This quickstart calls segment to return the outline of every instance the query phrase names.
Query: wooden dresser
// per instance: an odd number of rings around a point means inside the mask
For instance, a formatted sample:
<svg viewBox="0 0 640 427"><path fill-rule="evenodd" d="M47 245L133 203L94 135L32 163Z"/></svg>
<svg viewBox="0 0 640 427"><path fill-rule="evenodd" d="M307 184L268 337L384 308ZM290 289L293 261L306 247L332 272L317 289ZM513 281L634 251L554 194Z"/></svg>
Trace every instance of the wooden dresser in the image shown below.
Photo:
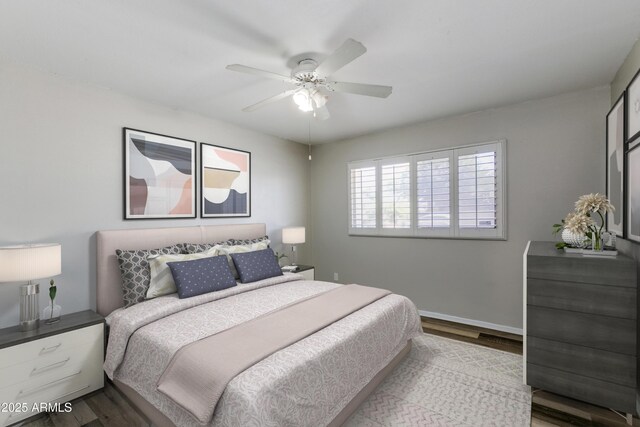
<svg viewBox="0 0 640 427"><path fill-rule="evenodd" d="M631 259L622 255L615 257L589 257L578 254L567 254L556 249L553 242L530 242L524 257L524 300L525 380L530 386L631 414L637 414L636 401L638 356L638 312L636 263Z"/></svg>

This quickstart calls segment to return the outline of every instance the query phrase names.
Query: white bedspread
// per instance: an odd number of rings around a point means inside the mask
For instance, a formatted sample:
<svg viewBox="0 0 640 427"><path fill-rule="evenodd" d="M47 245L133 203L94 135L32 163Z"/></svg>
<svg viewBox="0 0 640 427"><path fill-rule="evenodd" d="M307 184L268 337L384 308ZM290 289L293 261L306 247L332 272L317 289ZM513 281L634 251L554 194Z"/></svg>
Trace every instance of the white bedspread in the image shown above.
<svg viewBox="0 0 640 427"><path fill-rule="evenodd" d="M211 426L319 426L328 424L359 391L394 357L407 341L421 332L419 316L413 303L404 296L389 295L308 337L268 357L242 373L229 383L215 411ZM197 425L196 420L171 400L156 390L156 384L175 352L185 345L300 299L340 286L334 283L302 280L300 275L287 275L247 285L242 285L223 291L180 300L175 296L160 297L114 313L109 317L110 333L105 369L110 378L119 380L132 388L179 426Z"/></svg>

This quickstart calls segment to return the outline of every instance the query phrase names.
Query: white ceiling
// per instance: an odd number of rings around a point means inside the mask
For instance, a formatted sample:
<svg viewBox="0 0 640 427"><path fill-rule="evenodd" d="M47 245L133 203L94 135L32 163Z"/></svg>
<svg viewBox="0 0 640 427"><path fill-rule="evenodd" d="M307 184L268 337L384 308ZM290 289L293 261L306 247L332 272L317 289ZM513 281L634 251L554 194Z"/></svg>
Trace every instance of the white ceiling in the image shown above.
<svg viewBox="0 0 640 427"><path fill-rule="evenodd" d="M289 75L288 59L305 52L314 52L319 58L332 52L350 37L363 43L369 51L334 75L335 80L391 85L394 92L387 100L346 94L332 94L327 105L333 115L328 121L311 121L311 141L316 143L337 140L400 125L512 103L609 83L640 34L640 0L481 0L368 0L247 0L221 1L189 0L5 0L0 3L0 60L15 62L173 107L192 111L280 137L307 143L309 115L296 109L290 98L251 113L240 112L241 108L290 88L284 83L224 70L227 64L238 63Z"/></svg>

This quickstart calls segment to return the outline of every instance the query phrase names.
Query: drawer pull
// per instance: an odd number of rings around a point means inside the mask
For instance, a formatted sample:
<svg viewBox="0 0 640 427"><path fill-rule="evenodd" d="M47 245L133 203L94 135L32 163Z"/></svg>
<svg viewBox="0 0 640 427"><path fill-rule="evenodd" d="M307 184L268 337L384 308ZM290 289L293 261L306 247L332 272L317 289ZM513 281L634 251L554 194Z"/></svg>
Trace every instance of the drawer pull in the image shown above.
<svg viewBox="0 0 640 427"><path fill-rule="evenodd" d="M52 352L58 349L62 344L63 343L60 343L54 346L42 348L39 354L40 355Z"/></svg>
<svg viewBox="0 0 640 427"><path fill-rule="evenodd" d="M40 386L24 390L20 390L18 394L16 395L16 399L42 390L44 389L65 381L75 376L79 375L82 371L80 371L59 379L50 382Z"/></svg>
<svg viewBox="0 0 640 427"><path fill-rule="evenodd" d="M50 369L52 369L64 366L70 359L70 357L65 358L67 359L39 368L35 368L31 371L30 376L38 375L39 374Z"/></svg>

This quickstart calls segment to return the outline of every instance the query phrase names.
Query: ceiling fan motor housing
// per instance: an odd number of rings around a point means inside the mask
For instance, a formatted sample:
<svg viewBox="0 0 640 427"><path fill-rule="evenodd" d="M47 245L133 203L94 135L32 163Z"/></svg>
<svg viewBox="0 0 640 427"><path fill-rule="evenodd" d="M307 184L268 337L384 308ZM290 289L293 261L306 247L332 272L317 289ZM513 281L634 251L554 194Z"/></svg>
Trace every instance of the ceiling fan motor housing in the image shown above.
<svg viewBox="0 0 640 427"><path fill-rule="evenodd" d="M292 70L291 77L301 82L314 82L318 80L318 76L315 71L318 65L316 61L308 58L309 59L304 59L299 62L297 67Z"/></svg>

